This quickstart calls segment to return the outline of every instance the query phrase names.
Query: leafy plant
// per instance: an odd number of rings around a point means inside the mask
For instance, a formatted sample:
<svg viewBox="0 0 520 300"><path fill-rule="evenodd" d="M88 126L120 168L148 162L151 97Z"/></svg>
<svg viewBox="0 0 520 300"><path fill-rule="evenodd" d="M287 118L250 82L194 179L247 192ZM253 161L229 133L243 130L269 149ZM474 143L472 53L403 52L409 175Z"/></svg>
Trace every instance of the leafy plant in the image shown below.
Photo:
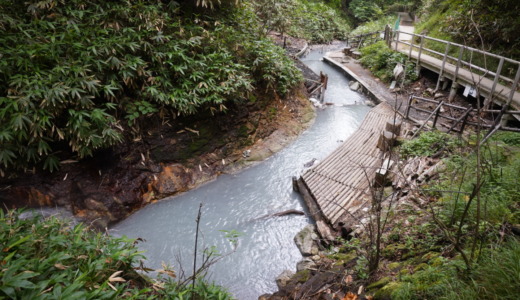
<svg viewBox="0 0 520 300"><path fill-rule="evenodd" d="M400 149L400 153L404 156L431 156L439 151L443 151L448 152L454 150L456 147L461 145L461 142L452 136L446 134L439 131L429 131L421 133L417 138L411 140L407 140L401 145Z"/></svg>
<svg viewBox="0 0 520 300"><path fill-rule="evenodd" d="M370 69L374 74L376 76L387 82L389 82L393 77L393 70L398 63L402 64L405 68L406 78L409 81L417 80L418 77L415 71L415 65L411 62L408 61L406 55L394 51L387 46L383 40L360 49L362 56L360 60L361 64Z"/></svg>
<svg viewBox="0 0 520 300"><path fill-rule="evenodd" d="M210 15L203 17L183 14L178 5L166 2L106 1L95 0L87 3L81 0L64 1L12 1L2 0L0 7L0 171L27 167L38 164L51 171L58 168L60 159L69 151L81 158L93 155L96 150L123 142L127 126L139 128L138 124L152 117L173 117L180 114L189 115L209 110L213 113L225 111L228 101L247 101L250 92L256 87L264 87L283 95L301 79L292 61L283 55L283 51L258 35L258 24L244 16L252 11L247 4L236 8L230 7L220 9L217 21Z"/></svg>
<svg viewBox="0 0 520 300"><path fill-rule="evenodd" d="M193 296L205 299L231 299L230 295L221 288L202 281L198 282L194 288L179 285L172 280L176 276L173 271L159 270L159 274L166 274L168 278L149 279L136 272L134 267L139 265L144 256L136 247L136 241L125 238L116 238L100 233L96 233L80 224L74 226L53 217L43 220L37 218L21 219L18 211L10 211L6 213L2 211L0 215L0 242L3 246L0 256L2 264L0 275L0 298L19 299L113 299L117 298L140 299L160 298L169 299L185 299Z"/></svg>

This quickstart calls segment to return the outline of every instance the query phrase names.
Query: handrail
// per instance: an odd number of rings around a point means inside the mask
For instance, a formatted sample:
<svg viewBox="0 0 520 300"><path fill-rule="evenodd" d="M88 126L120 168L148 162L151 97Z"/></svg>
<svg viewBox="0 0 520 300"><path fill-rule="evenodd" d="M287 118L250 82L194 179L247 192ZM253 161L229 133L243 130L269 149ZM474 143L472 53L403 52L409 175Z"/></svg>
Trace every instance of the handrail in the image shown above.
<svg viewBox="0 0 520 300"><path fill-rule="evenodd" d="M442 58L441 74L444 72L446 61L448 59L456 65L455 73L453 80L457 80L460 68L465 68L471 71L477 71L478 81L485 77L490 78L493 82L490 93L494 95L499 79L506 82L512 86L510 99L511 98L519 83L518 75L513 78L501 74L505 62L517 69L516 75L520 74L520 61L471 47L427 36L428 35L417 34L398 30L394 30L390 36L391 41L395 43L395 50L397 50L399 44L405 45L409 47L408 53L408 57L411 58L413 49L418 50L417 63L421 64L421 52L427 52L436 55ZM473 63L474 52L484 56L484 59L490 58L497 59L498 65L497 70L491 70L486 66L482 67ZM446 45L446 49L444 53L425 47L423 42L426 40L434 41ZM448 54L450 47L458 49L458 57L454 57ZM403 34L411 37L410 41L401 41ZM470 56L469 60L462 57L464 52L469 52ZM417 44L413 42L416 37L421 41ZM442 77L439 76L438 86Z"/></svg>

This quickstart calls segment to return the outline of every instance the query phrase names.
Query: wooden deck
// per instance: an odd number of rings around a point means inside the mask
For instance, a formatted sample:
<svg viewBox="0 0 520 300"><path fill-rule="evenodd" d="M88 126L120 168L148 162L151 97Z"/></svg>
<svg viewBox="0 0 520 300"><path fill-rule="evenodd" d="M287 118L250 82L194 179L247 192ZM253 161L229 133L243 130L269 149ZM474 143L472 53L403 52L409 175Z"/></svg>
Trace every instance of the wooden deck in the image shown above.
<svg viewBox="0 0 520 300"><path fill-rule="evenodd" d="M301 178L308 192L312 197L322 215L330 225L334 225L350 214L355 212L371 200L369 187L374 178L376 170L381 167L383 152L377 148L378 139L384 129L387 122L393 121L395 116L394 109L384 101L372 109L366 116L359 129L353 134L336 150L312 169L308 170Z"/></svg>

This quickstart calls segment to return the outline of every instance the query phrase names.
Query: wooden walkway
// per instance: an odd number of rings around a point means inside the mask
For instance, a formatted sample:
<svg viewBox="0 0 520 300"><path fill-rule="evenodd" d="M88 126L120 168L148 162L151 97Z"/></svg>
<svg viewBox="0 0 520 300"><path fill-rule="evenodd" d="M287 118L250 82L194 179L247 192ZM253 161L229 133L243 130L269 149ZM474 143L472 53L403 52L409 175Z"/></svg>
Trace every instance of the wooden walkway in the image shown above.
<svg viewBox="0 0 520 300"><path fill-rule="evenodd" d="M502 105L508 103L515 109L520 110L520 91L517 90L520 78L520 62L504 57L462 45L404 31L396 31L393 36L389 45L395 50L407 55L410 60L427 69L439 74L439 78L436 90L440 88L440 82L448 79L453 82L450 94L450 101L454 95L455 91L460 85L470 87L478 87L480 94L486 98L486 102L492 100ZM470 58L469 60L463 58L463 53L469 53L470 57L477 55L485 56L489 61L493 60L499 63L496 70L490 70L483 66L475 65ZM425 46L426 41L437 43L445 47L445 52L443 53L430 49ZM458 57L453 57L448 54L448 49L456 49L459 53ZM514 76L510 73L506 72L508 68L512 69Z"/></svg>
<svg viewBox="0 0 520 300"><path fill-rule="evenodd" d="M376 170L381 167L384 153L377 148L378 140L387 122L393 121L395 116L394 109L384 101L372 109L367 115L357 131L353 134L336 150L312 169L308 170L301 178L308 192L312 197L323 217L333 226L351 213L354 213L371 199L369 187L374 178Z"/></svg>

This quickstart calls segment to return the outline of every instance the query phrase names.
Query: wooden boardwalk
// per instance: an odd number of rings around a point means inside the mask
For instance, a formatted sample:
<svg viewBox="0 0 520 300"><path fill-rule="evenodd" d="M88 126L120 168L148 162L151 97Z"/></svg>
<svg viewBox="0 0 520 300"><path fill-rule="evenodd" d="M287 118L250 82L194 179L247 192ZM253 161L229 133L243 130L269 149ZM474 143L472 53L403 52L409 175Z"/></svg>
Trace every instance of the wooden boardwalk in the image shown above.
<svg viewBox="0 0 520 300"><path fill-rule="evenodd" d="M520 78L520 62L515 60L477 49L415 33L407 31L396 31L385 38L390 47L408 56L410 60L427 69L439 74L436 90L440 89L440 83L451 81L452 85L449 100L451 101L459 86L478 88L480 95L486 98L486 103L493 101L501 105L508 104L515 109L520 110L520 93L518 89ZM427 43L437 43L440 47L445 48L445 52L439 52L426 47ZM491 71L486 65L486 61L498 63L498 67L494 67ZM450 49L459 53L457 57L448 55ZM483 61L473 60L473 56L478 56L487 58Z"/></svg>
<svg viewBox="0 0 520 300"><path fill-rule="evenodd" d="M301 178L308 192L312 197L323 217L333 226L351 213L354 213L371 199L369 187L374 178L376 170L381 167L384 153L377 148L378 139L385 127L386 123L393 121L395 116L394 109L384 101L372 109L367 115L357 131L353 134L336 150L312 169L308 170Z"/></svg>

